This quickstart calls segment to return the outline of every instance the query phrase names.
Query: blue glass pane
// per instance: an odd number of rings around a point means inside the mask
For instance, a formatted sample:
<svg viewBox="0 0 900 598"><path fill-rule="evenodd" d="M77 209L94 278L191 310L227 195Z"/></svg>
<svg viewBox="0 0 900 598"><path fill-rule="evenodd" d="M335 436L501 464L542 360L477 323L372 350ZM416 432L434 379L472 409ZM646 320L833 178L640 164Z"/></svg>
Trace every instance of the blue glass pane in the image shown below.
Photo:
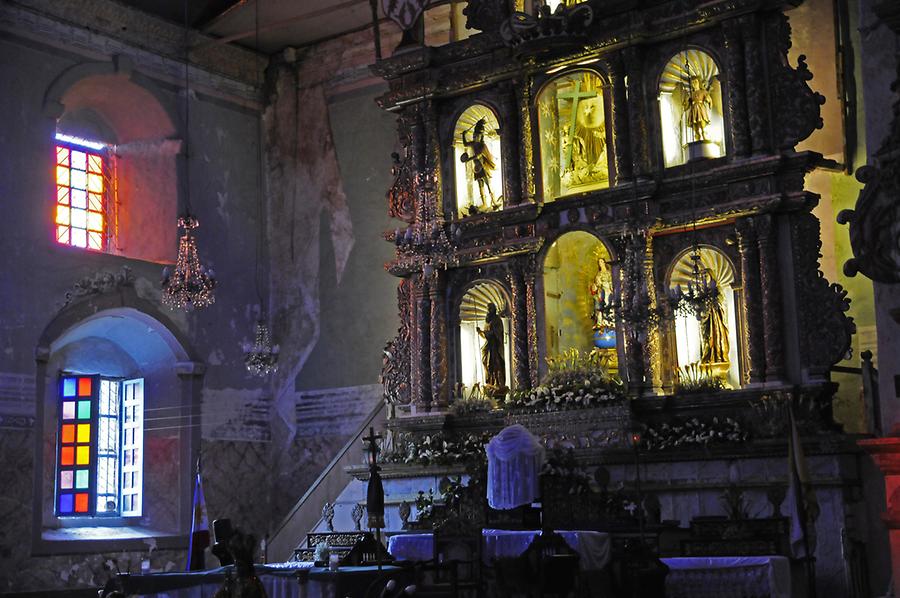
<svg viewBox="0 0 900 598"><path fill-rule="evenodd" d="M65 378L63 381L63 397L74 397L76 394L76 378Z"/></svg>
<svg viewBox="0 0 900 598"><path fill-rule="evenodd" d="M71 513L73 510L73 494L61 494L59 498L59 509L60 513Z"/></svg>

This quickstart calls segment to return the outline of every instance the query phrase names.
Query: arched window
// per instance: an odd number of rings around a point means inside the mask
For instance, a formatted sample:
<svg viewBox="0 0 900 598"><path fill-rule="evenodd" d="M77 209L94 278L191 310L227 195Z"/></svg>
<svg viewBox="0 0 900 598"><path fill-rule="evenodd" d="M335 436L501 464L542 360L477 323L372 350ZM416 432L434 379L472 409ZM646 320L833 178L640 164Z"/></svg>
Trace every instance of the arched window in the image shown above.
<svg viewBox="0 0 900 598"><path fill-rule="evenodd" d="M482 104L473 104L462 113L456 123L453 136L457 212L460 217L501 209L503 188L501 163L500 126L496 115L490 108Z"/></svg>
<svg viewBox="0 0 900 598"><path fill-rule="evenodd" d="M685 292L688 288L696 286L696 272L714 282L717 291L712 299L699 311L685 307L676 311L674 323L675 378L714 378L722 381L727 387L736 388L741 386L739 321L737 317L740 300L739 291L734 290L735 274L730 259L715 247L702 246L684 253L674 262L669 278L668 287L672 293Z"/></svg>
<svg viewBox="0 0 900 598"><path fill-rule="evenodd" d="M610 152L611 135L606 122L606 92L603 80L592 70L574 70L551 80L543 88L537 97L544 202L548 202L562 196L608 187L611 167Z"/></svg>
<svg viewBox="0 0 900 598"><path fill-rule="evenodd" d="M616 333L614 320L600 308L609 300L613 292L613 282L611 268L612 259L606 246L594 235L580 230L563 234L551 245L546 254L543 267L544 309L546 357L555 357L573 349L586 353L598 349L603 352L610 367L614 367L617 362L616 349Z"/></svg>
<svg viewBox="0 0 900 598"><path fill-rule="evenodd" d="M511 369L509 308L505 293L496 283L485 281L476 284L467 290L461 301L459 309L459 328L461 383L470 388L476 384L486 387L489 395L491 388L511 387ZM497 375L502 371L502 378Z"/></svg>
<svg viewBox="0 0 900 598"><path fill-rule="evenodd" d="M659 102L664 162L666 167L676 166L694 159L722 157L726 153L721 84L719 78L719 69L714 59L707 53L697 49L690 49L678 53L666 64L659 82Z"/></svg>

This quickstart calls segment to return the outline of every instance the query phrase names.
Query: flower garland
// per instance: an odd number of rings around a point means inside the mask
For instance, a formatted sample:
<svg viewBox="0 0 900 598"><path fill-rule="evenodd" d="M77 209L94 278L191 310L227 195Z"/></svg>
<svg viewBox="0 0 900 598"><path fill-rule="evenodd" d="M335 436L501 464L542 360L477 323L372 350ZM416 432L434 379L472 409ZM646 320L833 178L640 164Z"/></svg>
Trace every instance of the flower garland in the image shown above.
<svg viewBox="0 0 900 598"><path fill-rule="evenodd" d="M397 445L394 451L384 456L384 462L391 463L414 464L423 466L438 465L479 464L486 461L485 445L493 437L493 432L470 433L458 438L446 437L441 431L437 433L410 437Z"/></svg>
<svg viewBox="0 0 900 598"><path fill-rule="evenodd" d="M739 422L730 417L720 418L715 416L710 420L705 421L694 418L687 420L675 420L671 423L665 422L657 426L652 426L647 429L645 436L647 450L662 450L672 448L704 446L715 443L735 443L748 441L750 435L748 431L743 430Z"/></svg>

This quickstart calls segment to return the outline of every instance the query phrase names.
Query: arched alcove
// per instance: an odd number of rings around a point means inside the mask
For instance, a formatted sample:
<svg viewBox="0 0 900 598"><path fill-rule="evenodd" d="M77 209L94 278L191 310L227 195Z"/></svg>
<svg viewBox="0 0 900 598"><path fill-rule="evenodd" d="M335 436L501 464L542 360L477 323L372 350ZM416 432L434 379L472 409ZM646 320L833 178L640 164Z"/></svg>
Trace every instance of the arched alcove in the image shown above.
<svg viewBox="0 0 900 598"><path fill-rule="evenodd" d="M711 55L699 49L692 48L680 52L671 58L665 66L660 77L658 98L664 162L666 167L683 164L693 159L722 157L726 152L723 102L718 65Z"/></svg>
<svg viewBox="0 0 900 598"><path fill-rule="evenodd" d="M469 287L460 301L459 312L460 382L467 388L472 388L475 384L498 389L512 387L511 366L511 334L509 305L506 293L499 285L491 281L478 281ZM495 365L502 357L502 385L489 378L486 365L492 360Z"/></svg>
<svg viewBox="0 0 900 598"><path fill-rule="evenodd" d="M609 187L611 168L611 132L607 126L606 115L608 111L607 89L604 81L599 74L591 70L574 70L554 78L545 84L537 96L537 110L538 116L544 201L548 202L562 196Z"/></svg>
<svg viewBox="0 0 900 598"><path fill-rule="evenodd" d="M597 349L604 353L609 368L614 368L617 364L615 319L601 309L613 294L612 259L609 251L602 241L592 234L584 231L572 231L562 235L551 244L544 257L543 268L544 319L545 331L545 357L555 357L573 349L583 353Z"/></svg>
<svg viewBox="0 0 900 598"><path fill-rule="evenodd" d="M150 537L175 539L189 530L189 491L195 451L199 448L196 423L199 386L190 381L203 370L178 332L149 305L147 311L136 308L144 303L130 288L124 288L121 295L111 293L89 298L69 306L47 326L38 349L37 395L38 402L36 480L35 544L43 549L82 550L81 540L121 542ZM66 462L62 452L67 442L65 427L74 425L85 434L85 461ZM85 475L74 487L91 496L89 513L66 511L60 501L80 473ZM83 393L79 382L77 395L63 382L88 380L95 386ZM78 420L72 416L76 404Z"/></svg>
<svg viewBox="0 0 900 598"><path fill-rule="evenodd" d="M151 83L120 63L87 63L73 67L61 75L48 89L45 99L45 113L57 120L57 187L54 237L57 242L155 262L170 262L175 245L178 192L177 158L181 147L174 118L163 99L163 94ZM95 194L88 200L73 180L85 172L88 179L92 173L102 176L103 183L94 188ZM82 169L66 150L75 150L78 156L87 149L96 156L97 164L93 171Z"/></svg>
<svg viewBox="0 0 900 598"><path fill-rule="evenodd" d="M464 110L456 122L453 135L455 174L454 180L455 184L457 213L461 217L483 212L501 210L503 203L503 186L501 157L500 125L497 117L493 110L484 104L476 103Z"/></svg>
<svg viewBox="0 0 900 598"><path fill-rule="evenodd" d="M741 384L740 357L741 345L740 323L739 318L741 300L740 291L735 289L735 270L729 258L718 249L710 246L702 246L684 251L674 260L668 276L667 287L671 293L683 292L695 284L696 272L707 276L709 281L714 281L717 293L700 314L687 308L676 310L674 321L674 355L673 366L677 369L675 376L707 377L719 379L729 388L739 388Z"/></svg>

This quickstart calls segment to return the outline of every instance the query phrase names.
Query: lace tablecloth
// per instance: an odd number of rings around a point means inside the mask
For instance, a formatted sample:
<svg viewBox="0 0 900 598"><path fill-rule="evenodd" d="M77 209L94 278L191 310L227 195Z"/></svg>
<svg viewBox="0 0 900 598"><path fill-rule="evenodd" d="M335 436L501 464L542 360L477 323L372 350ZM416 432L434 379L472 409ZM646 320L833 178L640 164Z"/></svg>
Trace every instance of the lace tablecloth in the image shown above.
<svg viewBox="0 0 900 598"><path fill-rule="evenodd" d="M791 598L791 576L789 559L781 556L761 556L759 557L699 557L667 558L661 559L670 569L666 582L666 598Z"/></svg>
<svg viewBox="0 0 900 598"><path fill-rule="evenodd" d="M608 534L594 531L558 531L565 540L580 556L580 568L585 571L596 571L604 568L610 560L610 539ZM489 564L491 559L497 557L514 557L523 553L540 531L520 531L483 529L484 546L483 555L485 562ZM429 533L395 535L388 539L388 551L398 560L428 560L433 558L433 535Z"/></svg>

